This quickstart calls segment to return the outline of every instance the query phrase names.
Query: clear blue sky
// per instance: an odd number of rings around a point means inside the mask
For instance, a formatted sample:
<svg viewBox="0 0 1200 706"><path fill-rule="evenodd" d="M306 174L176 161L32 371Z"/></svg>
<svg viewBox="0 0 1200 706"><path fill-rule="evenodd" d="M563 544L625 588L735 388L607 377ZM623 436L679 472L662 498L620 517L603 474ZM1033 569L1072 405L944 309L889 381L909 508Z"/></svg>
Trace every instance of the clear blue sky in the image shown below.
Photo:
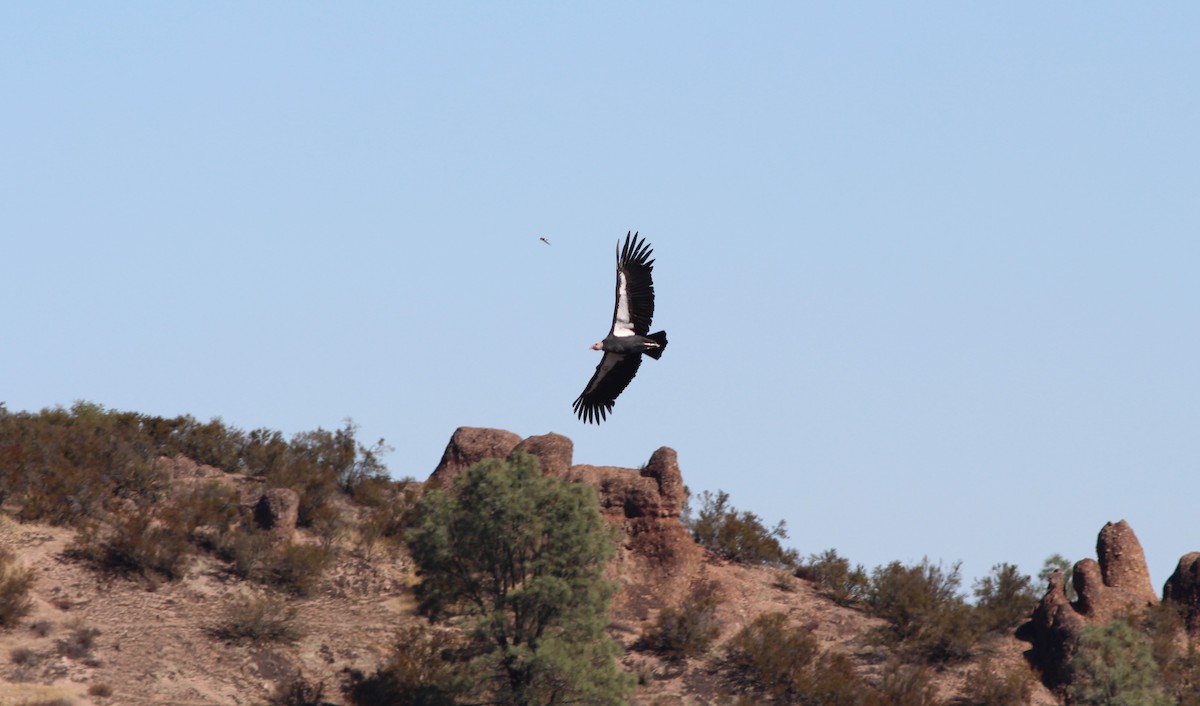
<svg viewBox="0 0 1200 706"><path fill-rule="evenodd" d="M364 440L387 439L392 473L425 478L460 424L571 436L577 462L637 466L662 444L675 448L690 488L728 491L737 506L786 523L802 555L833 547L855 562L962 560L967 583L1005 560L1035 574L1046 555L1089 556L1102 523L1127 518L1144 544L1157 589L1185 551L1200 550L1196 500L1200 484L1200 6L1193 3L752 3L36 3L5 3L0 14L0 399L14 412L87 400L112 408L279 429L287 434L356 420ZM598 360L588 346L606 333L612 310L614 244L629 229L640 230L656 248L657 318L672 342L661 362L647 361L603 427L582 426L570 409Z"/></svg>

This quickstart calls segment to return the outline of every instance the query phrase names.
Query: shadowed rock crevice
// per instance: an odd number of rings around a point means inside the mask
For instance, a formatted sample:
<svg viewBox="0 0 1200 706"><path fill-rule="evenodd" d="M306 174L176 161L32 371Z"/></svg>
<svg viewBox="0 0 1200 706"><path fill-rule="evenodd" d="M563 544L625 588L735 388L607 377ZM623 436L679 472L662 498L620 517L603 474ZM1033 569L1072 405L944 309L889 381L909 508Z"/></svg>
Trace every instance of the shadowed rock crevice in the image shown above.
<svg viewBox="0 0 1200 706"><path fill-rule="evenodd" d="M1200 552L1191 552L1182 557L1173 573L1164 584L1163 601L1178 604L1185 618L1188 631L1194 637L1200 638Z"/></svg>

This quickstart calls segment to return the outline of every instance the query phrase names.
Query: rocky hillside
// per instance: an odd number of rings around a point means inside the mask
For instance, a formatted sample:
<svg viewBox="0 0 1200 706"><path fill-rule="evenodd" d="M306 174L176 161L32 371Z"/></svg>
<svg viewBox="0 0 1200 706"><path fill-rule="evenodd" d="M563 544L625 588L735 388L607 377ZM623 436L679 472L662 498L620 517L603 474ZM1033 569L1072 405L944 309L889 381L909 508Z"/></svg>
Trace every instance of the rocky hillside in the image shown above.
<svg viewBox="0 0 1200 706"><path fill-rule="evenodd" d="M224 486L238 505L237 522L259 526L281 547L327 546L333 559L307 591L284 593L235 571L230 559L206 552L191 557L173 580L99 570L83 550L89 531L16 520L11 500L0 518L0 545L33 573L29 614L0 630L0 704L284 704L278 693L301 680L311 687L308 700L289 703L346 703L340 687L350 669L368 674L389 660L402 629L425 622L414 610L414 568L401 543L367 541L367 531L354 520L362 513L349 502L340 502L340 531L323 530L319 522L297 529L299 497L294 491L270 487L261 479L175 457L158 459L176 495L203 483ZM856 606L835 604L817 584L772 567L740 565L719 560L693 541L678 517L684 498L683 477L673 450L661 447L638 469L573 464L572 441L556 433L526 438L502 430L459 428L427 481L409 486L409 493L443 485L478 460L524 451L538 457L544 473L595 487L605 519L620 530L621 546L607 573L620 586L611 608L610 634L625 648L619 662L639 680L633 703L646 705L736 703L740 691L721 667L721 646L762 614L778 612L816 638L821 654L844 655L856 673L872 684L882 679L894 657L871 636L882 621ZM1051 687L1064 684L1061 670L1083 625L1155 604L1136 537L1122 522L1102 531L1098 559L1081 562L1074 570L1080 600L1068 603L1058 576L1021 634L993 634L980 643L972 658L930 672L940 703L962 703L968 682L992 675L1027 674L1029 704L1060 703L1028 670L1030 660L1044 670ZM712 600L716 647L697 657L671 658L645 646L662 610L681 605L700 589ZM1195 607L1200 592L1200 555L1188 555L1167 587L1170 599Z"/></svg>

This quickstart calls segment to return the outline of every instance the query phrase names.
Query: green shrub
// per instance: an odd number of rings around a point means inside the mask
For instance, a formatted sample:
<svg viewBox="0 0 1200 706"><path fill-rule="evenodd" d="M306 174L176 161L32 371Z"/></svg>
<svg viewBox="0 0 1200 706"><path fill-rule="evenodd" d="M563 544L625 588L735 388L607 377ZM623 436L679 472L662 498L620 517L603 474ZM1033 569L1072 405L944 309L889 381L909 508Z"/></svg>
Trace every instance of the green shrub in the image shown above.
<svg viewBox="0 0 1200 706"><path fill-rule="evenodd" d="M704 581L694 586L688 597L677 606L669 606L662 609L644 640L647 647L673 660L698 657L706 653L720 631L714 612L719 604L715 583Z"/></svg>
<svg viewBox="0 0 1200 706"><path fill-rule="evenodd" d="M869 576L861 564L852 568L848 559L839 556L834 548L819 554L810 555L806 569L818 584L823 594L840 605L846 606L861 602L867 597L870 585Z"/></svg>
<svg viewBox="0 0 1200 706"><path fill-rule="evenodd" d="M1151 640L1126 620L1118 619L1103 625L1089 625L1084 627L1079 640L1078 649L1071 661L1071 677L1068 692L1074 703L1080 706L1173 706L1177 701L1166 693L1161 682L1159 669L1153 658Z"/></svg>
<svg viewBox="0 0 1200 706"><path fill-rule="evenodd" d="M1035 590L1039 595L1047 589L1050 576L1056 571L1060 571L1064 577L1064 588L1068 601L1074 602L1078 597L1072 581L1073 563L1060 554L1055 553L1045 559L1043 565L1037 577L1039 583Z"/></svg>
<svg viewBox="0 0 1200 706"><path fill-rule="evenodd" d="M228 471L239 471L244 463L244 452L247 441L244 433L240 430L226 426L218 417L204 424L188 415L169 420L145 417L143 423L151 437L158 442L162 454L170 456L180 454L200 464L208 465Z"/></svg>
<svg viewBox="0 0 1200 706"><path fill-rule="evenodd" d="M981 632L969 607L958 592L961 581L958 563L948 572L924 559L919 565L907 566L895 562L873 570L867 603L871 613L887 621L887 625L875 633L882 643L893 647L906 656L921 659L936 664L964 660L972 655Z"/></svg>
<svg viewBox="0 0 1200 706"><path fill-rule="evenodd" d="M697 542L721 557L731 561L747 564L765 564L790 568L796 564L798 556L794 549L784 549L779 540L788 538L785 522L781 520L774 528L768 529L754 513L738 510L729 504L729 495L721 490L715 495L705 491L701 495L702 505L695 519L690 517L690 508L684 518L685 524Z"/></svg>
<svg viewBox="0 0 1200 706"><path fill-rule="evenodd" d="M6 549L0 548L0 628L10 628L27 615L32 610L32 601L29 594L36 578L32 570L19 565L14 555Z"/></svg>
<svg viewBox="0 0 1200 706"><path fill-rule="evenodd" d="M1005 563L992 566L992 574L975 582L974 587L976 620L984 631L1004 631L1014 628L1020 623L1028 618L1039 601L1039 597L1034 590L1029 576L1020 574L1016 566Z"/></svg>

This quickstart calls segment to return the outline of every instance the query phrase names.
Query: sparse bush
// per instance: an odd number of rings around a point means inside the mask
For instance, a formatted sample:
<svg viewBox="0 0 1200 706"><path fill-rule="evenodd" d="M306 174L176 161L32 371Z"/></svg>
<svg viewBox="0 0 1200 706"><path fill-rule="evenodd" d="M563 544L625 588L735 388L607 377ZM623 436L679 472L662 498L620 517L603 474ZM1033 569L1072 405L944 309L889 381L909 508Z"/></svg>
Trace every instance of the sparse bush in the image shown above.
<svg viewBox="0 0 1200 706"><path fill-rule="evenodd" d="M794 549L784 549L779 540L787 539L786 524L781 520L773 529L768 529L754 513L738 510L729 504L729 495L721 490L715 495L705 491L701 495L702 505L698 514L694 519L690 517L690 510L684 518L685 525L700 544L725 559L743 564L765 564L790 568L796 564L798 556Z"/></svg>
<svg viewBox="0 0 1200 706"><path fill-rule="evenodd" d="M100 569L126 575L135 574L151 579L175 580L183 577L190 559L190 546L186 537L171 528L157 524L150 510L140 509L117 519L108 532L90 531L80 532L70 550L71 554L90 562Z"/></svg>
<svg viewBox="0 0 1200 706"><path fill-rule="evenodd" d="M885 670L873 706L940 706L936 688L932 682L932 675L927 667L920 665L908 665L892 661Z"/></svg>
<svg viewBox="0 0 1200 706"><path fill-rule="evenodd" d="M464 677L463 664L456 657L462 646L454 641L448 633L414 626L400 632L392 658L372 675L366 675L356 670L347 669L343 692L351 705L358 706L375 706L379 704L410 704L414 706L451 706L456 702L454 695L464 693L471 681Z"/></svg>
<svg viewBox="0 0 1200 706"><path fill-rule="evenodd" d="M113 692L112 687L105 683L94 683L89 686L87 693L91 696L101 698L108 698L112 696Z"/></svg>
<svg viewBox="0 0 1200 706"><path fill-rule="evenodd" d="M664 607L658 615L654 625L645 637L645 645L672 660L679 660L701 656L707 651L719 633L719 627L714 613L719 604L715 583L704 581L694 586L688 597L680 605Z"/></svg>
<svg viewBox="0 0 1200 706"><path fill-rule="evenodd" d="M407 483L403 481L392 486L382 497L374 497L368 502L362 502L368 506L365 517L358 525L357 543L360 550L369 558L380 543L390 541L396 543L402 542L404 532L411 527L412 512L416 502L416 494L412 489L404 487Z"/></svg>
<svg viewBox="0 0 1200 706"><path fill-rule="evenodd" d="M229 533L222 539L219 554L230 563L233 574L244 579L262 578L271 550L269 539L264 533L252 530L236 529Z"/></svg>
<svg viewBox="0 0 1200 706"><path fill-rule="evenodd" d="M332 552L319 545L307 544L289 544L284 548L275 561L271 571L273 583L300 596L312 596L316 591L321 577L332 558Z"/></svg>
<svg viewBox="0 0 1200 706"><path fill-rule="evenodd" d="M56 643L59 654L72 659L80 659L89 658L95 646L95 639L102 633L98 629L77 623L70 627L68 634Z"/></svg>
<svg viewBox="0 0 1200 706"><path fill-rule="evenodd" d="M820 554L810 555L807 567L819 585L822 593L840 605L847 606L860 602L868 596L870 583L869 576L861 564L851 567L849 560L838 555L835 549L831 548Z"/></svg>
<svg viewBox="0 0 1200 706"><path fill-rule="evenodd" d="M1159 668L1164 689L1178 700L1178 706L1200 706L1200 653L1197 641L1186 637L1186 607L1169 601L1165 601L1148 608L1140 622L1140 626L1149 641L1152 657Z"/></svg>
<svg viewBox="0 0 1200 706"><path fill-rule="evenodd" d="M867 601L871 613L887 621L887 625L875 633L881 642L894 647L906 656L919 658L934 664L963 660L971 656L981 632L973 617L971 608L957 592L961 583L958 563L948 573L925 559L919 564L907 567L897 562L874 569Z"/></svg>
<svg viewBox="0 0 1200 706"><path fill-rule="evenodd" d="M331 552L335 543L347 533L350 523L344 514L334 503L330 502L317 509L310 528L316 535L322 547L327 553Z"/></svg>
<svg viewBox="0 0 1200 706"><path fill-rule="evenodd" d="M1071 662L1071 679L1068 691L1074 704L1081 706L1173 706L1176 702L1163 688L1158 667L1153 659L1150 639L1126 620L1118 619L1103 625L1089 625L1084 627L1079 640L1078 650Z"/></svg>
<svg viewBox="0 0 1200 706"><path fill-rule="evenodd" d="M784 570L777 570L774 574L771 586L779 590L788 593L794 593L797 589L796 577L790 571Z"/></svg>
<svg viewBox="0 0 1200 706"><path fill-rule="evenodd" d="M1013 628L1024 620L1028 618L1039 599L1032 587L1032 582L1029 576L1020 574L1016 566L1005 563L992 566L992 574L974 583L974 594L976 598L975 614L981 628L986 631L1001 631Z"/></svg>
<svg viewBox="0 0 1200 706"><path fill-rule="evenodd" d="M301 676L297 677L286 684L279 687L269 703L273 706L333 706L325 698L325 682L312 683Z"/></svg>
<svg viewBox="0 0 1200 706"><path fill-rule="evenodd" d="M285 462L267 470L264 477L269 487L279 487L290 488L300 495L297 525L310 527L318 516L319 511L334 494L341 492L341 479L354 470L359 447L354 440L354 425L348 422L345 428L332 432L323 429L297 434L287 446Z"/></svg>
<svg viewBox="0 0 1200 706"><path fill-rule="evenodd" d="M53 626L49 621L44 620L40 620L30 624L30 629L33 634L38 637L45 637L49 635L52 630Z"/></svg>
<svg viewBox="0 0 1200 706"><path fill-rule="evenodd" d="M731 638L725 646L724 668L740 686L771 694L779 699L789 699L805 690L812 680L812 664L818 653L818 643L809 630L789 625L787 617L784 613L768 613L761 615Z"/></svg>
<svg viewBox="0 0 1200 706"><path fill-rule="evenodd" d="M25 647L15 647L10 652L10 661L15 665L22 666L35 664L37 660L37 653L32 649Z"/></svg>
<svg viewBox="0 0 1200 706"><path fill-rule="evenodd" d="M1017 665L1007 671L996 671L990 661L984 661L969 674L964 685L963 706L1017 706L1029 703L1036 677L1034 673L1023 664Z"/></svg>
<svg viewBox="0 0 1200 706"><path fill-rule="evenodd" d="M800 693L802 704L818 704L822 706L873 706L876 702L874 690L857 675L850 657L840 653L824 652L819 655L812 667L812 674L808 684Z"/></svg>
<svg viewBox="0 0 1200 706"><path fill-rule="evenodd" d="M300 523L306 527L335 492L367 497L387 483L386 469L380 459L388 449L382 440L370 449L357 443L353 422L333 432L322 430L297 434L289 444L278 431L259 429L247 434L216 419L204 424L190 417L163 418L109 410L89 402L77 402L68 409L58 407L34 413L13 413L0 406L0 501L13 500L22 519L71 525L103 519L114 498L128 501L145 508L160 502L170 479L157 457L181 455L228 471L243 470L281 487L291 487L301 494Z"/></svg>
<svg viewBox="0 0 1200 706"><path fill-rule="evenodd" d="M222 622L211 630L214 636L230 642L294 642L302 636L298 625L296 609L280 599L272 597L256 597L238 600L230 605Z"/></svg>
<svg viewBox="0 0 1200 706"><path fill-rule="evenodd" d="M6 549L0 548L0 628L10 628L27 615L33 607L29 593L35 581L34 573L29 569L19 565L14 555Z"/></svg>
<svg viewBox="0 0 1200 706"><path fill-rule="evenodd" d="M159 515L163 525L173 533L209 549L217 549L223 536L227 535L238 520L238 493L234 488L212 480L194 486L167 505ZM201 532L202 528L209 532Z"/></svg>

